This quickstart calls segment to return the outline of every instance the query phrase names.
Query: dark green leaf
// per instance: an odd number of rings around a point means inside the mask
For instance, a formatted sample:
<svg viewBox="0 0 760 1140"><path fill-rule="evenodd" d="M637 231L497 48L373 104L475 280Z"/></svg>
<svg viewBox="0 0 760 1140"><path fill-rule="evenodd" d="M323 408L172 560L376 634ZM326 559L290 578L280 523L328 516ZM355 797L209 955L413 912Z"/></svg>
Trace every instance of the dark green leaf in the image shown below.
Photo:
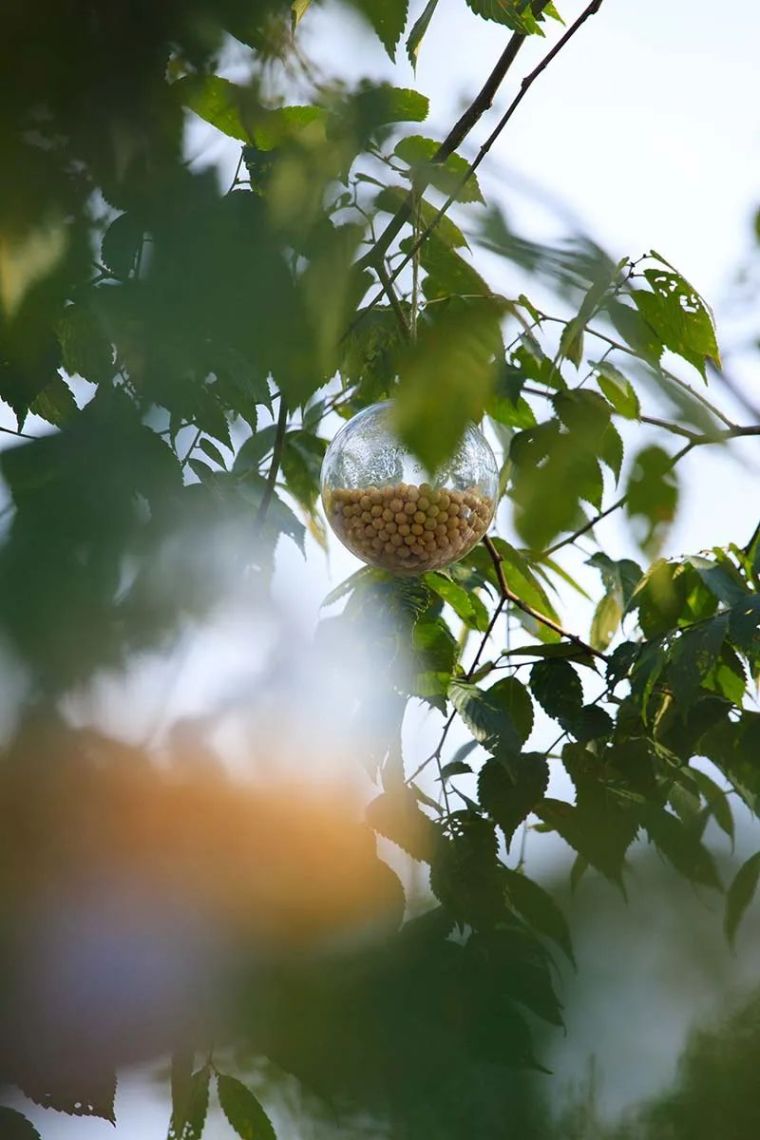
<svg viewBox="0 0 760 1140"><path fill-rule="evenodd" d="M25 1096L43 1108L54 1110L78 1117L97 1117L115 1124L114 1106L116 1087L116 1075L112 1072L100 1072L91 1067L86 1077L61 1083L59 1079L45 1080L43 1075L35 1074L34 1078L19 1080L18 1084Z"/></svg>
<svg viewBox="0 0 760 1140"><path fill-rule="evenodd" d="M532 667L530 683L533 694L548 715L559 722L564 727L574 722L581 712L583 701L582 685L578 674L568 661L560 659L547 659L538 662Z"/></svg>
<svg viewBox="0 0 760 1140"><path fill-rule="evenodd" d="M226 462L220 450L208 439L202 439L199 443L199 447L212 461L216 463L224 470L226 470Z"/></svg>
<svg viewBox="0 0 760 1140"><path fill-rule="evenodd" d="M679 873L698 884L717 889L722 889L712 856L691 829L683 824L680 819L666 811L651 804L641 807L642 821L650 838L662 854Z"/></svg>
<svg viewBox="0 0 760 1140"><path fill-rule="evenodd" d="M513 907L535 931L557 943L574 966L575 961L568 924L560 909L549 893L524 874L505 868L504 873L510 901Z"/></svg>
<svg viewBox="0 0 760 1140"><path fill-rule="evenodd" d="M232 1128L242 1140L276 1140L276 1135L271 1121L257 1098L243 1083L232 1077L220 1073L217 1077L217 1086L220 1105Z"/></svg>
<svg viewBox="0 0 760 1140"><path fill-rule="evenodd" d="M537 753L529 753L497 759L489 759L481 770L478 780L478 795L481 806L495 821L504 833L507 850L518 827L542 799L548 786L549 770L545 757Z"/></svg>
<svg viewBox="0 0 760 1140"><path fill-rule="evenodd" d="M458 154L450 154L441 162L434 162L433 158L441 145L437 141L418 135L405 137L396 145L394 153L409 166L412 178L428 183L447 196L454 196L458 202L483 202L483 197L475 174L471 174L463 184L462 180L469 170L469 163Z"/></svg>
<svg viewBox="0 0 760 1140"><path fill-rule="evenodd" d="M460 760L453 760L442 766L441 771L440 778L446 780L454 776L459 775L471 774L473 770L471 766L464 761ZM476 741L469 742L474 746L478 746Z"/></svg>
<svg viewBox="0 0 760 1140"><path fill-rule="evenodd" d="M8 1107L0 1106L0 1134L4 1140L41 1140L39 1133L31 1121L20 1113Z"/></svg>
<svg viewBox="0 0 760 1140"><path fill-rule="evenodd" d="M114 359L113 348L100 320L92 309L82 304L72 304L65 309L58 326L58 334L61 345L63 366L70 375L79 375L94 383L109 381L114 373Z"/></svg>
<svg viewBox="0 0 760 1140"><path fill-rule="evenodd" d="M504 25L516 32L527 35L534 34L544 34L530 4L526 4L521 0L466 0L469 8L476 14L487 20Z"/></svg>
<svg viewBox="0 0 760 1140"><path fill-rule="evenodd" d="M613 560L602 552L597 552L585 563L598 569L606 590L614 596L622 608L626 609L636 588L643 576L643 572L638 563L631 559Z"/></svg>
<svg viewBox="0 0 760 1140"><path fill-rule="evenodd" d="M111 270L116 277L127 278L134 272L144 239L144 226L132 213L123 213L115 219L104 233L101 244L101 258L106 267Z"/></svg>
<svg viewBox="0 0 760 1140"><path fill-rule="evenodd" d="M173 1105L168 1140L199 1140L203 1132L208 1110L209 1094L210 1070L207 1065L191 1075L189 1081L178 1075L176 1082L177 1100ZM173 1078L173 1092L175 1087L175 1082Z"/></svg>
<svg viewBox="0 0 760 1140"><path fill-rule="evenodd" d="M727 891L724 927L727 939L733 947L739 925L756 892L758 881L760 877L760 851L750 857L741 867L734 878Z"/></svg>
<svg viewBox="0 0 760 1140"><path fill-rule="evenodd" d="M57 374L35 398L29 406L29 411L57 427L61 427L72 419L77 413L77 405L71 390L61 376Z"/></svg>
<svg viewBox="0 0 760 1140"><path fill-rule="evenodd" d="M367 808L366 815L367 821L373 829L399 846L416 860L429 862L434 852L438 837L438 831L433 821L420 810L415 794L412 790L402 785L397 791L383 793L372 801Z"/></svg>
<svg viewBox="0 0 760 1140"><path fill-rule="evenodd" d="M395 57L396 47L405 27L408 13L408 0L352 0L353 5L369 20L391 59Z"/></svg>
<svg viewBox="0 0 760 1140"><path fill-rule="evenodd" d="M520 752L522 737L510 714L508 707L492 690L484 691L471 684L455 680L449 688L449 698L476 741L495 754L503 755L516 754Z"/></svg>
<svg viewBox="0 0 760 1140"><path fill-rule="evenodd" d="M545 798L536 810L539 817L562 837L576 852L613 882L622 886L622 872L625 853L636 835L636 823L628 816L624 815L609 796L601 792L595 798L587 797L588 802L574 806L566 802Z"/></svg>

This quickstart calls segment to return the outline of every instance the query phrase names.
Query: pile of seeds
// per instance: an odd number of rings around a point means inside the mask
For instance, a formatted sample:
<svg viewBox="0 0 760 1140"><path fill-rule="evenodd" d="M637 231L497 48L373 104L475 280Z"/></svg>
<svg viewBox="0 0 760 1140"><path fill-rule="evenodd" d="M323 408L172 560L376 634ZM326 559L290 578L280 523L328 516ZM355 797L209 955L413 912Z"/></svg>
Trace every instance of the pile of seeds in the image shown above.
<svg viewBox="0 0 760 1140"><path fill-rule="evenodd" d="M418 486L401 483L396 485L358 489L336 488L325 493L325 508L331 525L342 542L363 561L402 574L413 574L440 568L463 557L486 532L494 513L494 503L474 487L464 491L436 489L425 483Z"/></svg>

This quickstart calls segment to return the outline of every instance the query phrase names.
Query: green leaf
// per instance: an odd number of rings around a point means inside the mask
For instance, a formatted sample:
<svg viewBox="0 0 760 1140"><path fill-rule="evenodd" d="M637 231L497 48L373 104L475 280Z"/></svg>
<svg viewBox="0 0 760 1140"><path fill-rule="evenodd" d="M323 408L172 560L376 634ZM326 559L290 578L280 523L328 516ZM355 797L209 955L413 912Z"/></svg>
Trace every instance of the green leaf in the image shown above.
<svg viewBox="0 0 760 1140"><path fill-rule="evenodd" d="M743 579L731 562L727 559L721 564L699 556L691 556L686 560L697 572L700 578L711 592L719 601L728 606L740 606L747 602L750 596L746 585Z"/></svg>
<svg viewBox="0 0 760 1140"><path fill-rule="evenodd" d="M519 550L501 538L494 537L492 541L502 561L507 582L511 590L523 601L538 612L558 622L559 618L543 587L532 570L528 558ZM558 642L561 636L521 611L515 614L527 630L545 642ZM468 557L496 583L493 568L489 555L481 546Z"/></svg>
<svg viewBox="0 0 760 1140"><path fill-rule="evenodd" d="M631 559L614 560L602 552L598 552L588 559L585 563L598 569L606 590L614 596L623 609L627 608L636 589L643 576L643 571L639 564Z"/></svg>
<svg viewBox="0 0 760 1140"><path fill-rule="evenodd" d="M546 797L537 808L537 814L551 829L556 831L577 853L614 883L622 886L622 871L625 854L636 834L636 822L623 814L611 798L603 792L580 807Z"/></svg>
<svg viewBox="0 0 760 1140"><path fill-rule="evenodd" d="M367 823L377 832L397 845L415 860L429 862L436 848L439 832L432 820L420 810L416 796L410 788L402 785L397 790L382 793L369 804L366 810Z"/></svg>
<svg viewBox="0 0 760 1140"><path fill-rule="evenodd" d="M457 658L457 643L443 618L428 615L421 616L414 626L411 637L412 659L414 673L409 694L421 697L445 713L445 699Z"/></svg>
<svg viewBox="0 0 760 1140"><path fill-rule="evenodd" d="M595 669L594 657L586 650L572 643L563 641L554 643L521 646L503 651L501 655L505 657L526 656L541 658L563 658Z"/></svg>
<svg viewBox="0 0 760 1140"><path fill-rule="evenodd" d="M252 134L243 120L241 109L245 102L247 93L245 89L221 77L213 75L186 75L176 81L171 87L182 104L226 135L249 143L253 141Z"/></svg>
<svg viewBox="0 0 760 1140"><path fill-rule="evenodd" d="M652 256L668 268L647 268L643 274L652 291L636 290L632 295L637 308L664 346L687 360L705 377L705 362L710 361L720 367L720 356L711 314L703 299L687 281L653 251Z"/></svg>
<svg viewBox="0 0 760 1140"><path fill-rule="evenodd" d="M54 425L60 427L67 423L77 414L78 408L72 392L59 373L37 395L29 407L29 412L36 415Z"/></svg>
<svg viewBox="0 0 760 1140"><path fill-rule="evenodd" d="M515 725L506 703L500 699L500 692L484 691L467 682L453 681L449 688L449 698L474 738L488 750L499 755L519 754L523 739L520 729Z"/></svg>
<svg viewBox="0 0 760 1140"><path fill-rule="evenodd" d="M393 214L408 203L409 190L403 187L393 185L382 188L375 198L375 205L378 210ZM458 248L467 247L467 241L461 229L447 215L443 215L435 224L435 236L443 245ZM426 227L431 225L439 212L427 199L421 198L417 203L421 226Z"/></svg>
<svg viewBox="0 0 760 1140"><path fill-rule="evenodd" d="M504 25L516 32L527 35L534 34L544 34L530 4L520 0L466 0L469 8L476 14L487 20Z"/></svg>
<svg viewBox="0 0 760 1140"><path fill-rule="evenodd" d="M224 470L226 470L226 462L220 450L209 439L202 439L199 443L199 447L212 461L216 463Z"/></svg>
<svg viewBox="0 0 760 1140"><path fill-rule="evenodd" d="M494 378L494 349L500 337L498 319L495 312L482 304L450 309L433 324L424 325L417 340L401 363L399 388L395 406L395 423L400 437L432 473L454 455L469 421L480 421Z"/></svg>
<svg viewBox="0 0 760 1140"><path fill-rule="evenodd" d="M312 511L320 492L320 479L321 467L327 445L325 441L304 430L298 430L287 433L284 440L281 461L282 471L288 485L288 489L307 511Z"/></svg>
<svg viewBox="0 0 760 1140"><path fill-rule="evenodd" d="M523 744L529 737L533 727L533 706L529 691L516 677L510 676L497 681L488 691L489 698L507 711Z"/></svg>
<svg viewBox="0 0 760 1140"><path fill-rule="evenodd" d="M445 602L450 605L460 619L470 628L483 632L487 629L489 622L488 612L484 604L474 591L466 589L441 572L435 571L425 575L424 579L427 585Z"/></svg>
<svg viewBox="0 0 760 1140"><path fill-rule="evenodd" d="M562 727L571 724L581 713L583 698L581 681L576 671L565 659L547 659L536 663L531 670L530 684L533 694L548 715L559 722Z"/></svg>
<svg viewBox="0 0 760 1140"><path fill-rule="evenodd" d="M31 1121L15 1110L4 1106L0 1106L0 1134L4 1140L41 1140L39 1133Z"/></svg>
<svg viewBox="0 0 760 1140"><path fill-rule="evenodd" d="M535 931L555 942L563 951L571 963L575 966L575 961L568 924L562 912L550 894L531 879L519 872L504 867L504 874L511 905Z"/></svg>
<svg viewBox="0 0 760 1140"><path fill-rule="evenodd" d="M545 757L537 752L488 760L481 770L478 779L478 794L480 805L494 820L504 833L507 850L509 850L516 829L534 809L543 797L548 786L549 768Z"/></svg>
<svg viewBox="0 0 760 1140"><path fill-rule="evenodd" d="M371 24L386 50L392 61L395 57L396 47L406 25L408 10L408 0L352 0L353 6L365 15Z"/></svg>
<svg viewBox="0 0 760 1140"><path fill-rule="evenodd" d="M311 0L292 0L291 6L293 27L296 28L305 14L311 3Z"/></svg>
<svg viewBox="0 0 760 1140"><path fill-rule="evenodd" d="M421 44L437 7L439 0L429 0L424 10L413 26L406 44L407 56L415 72Z"/></svg>
<svg viewBox="0 0 760 1140"><path fill-rule="evenodd" d="M639 399L631 383L624 374L608 361L591 361L591 365L596 371L596 380L602 392L610 404L617 413L628 419L638 419L641 413Z"/></svg>
<svg viewBox="0 0 760 1140"><path fill-rule="evenodd" d="M362 87L353 99L354 112L366 133L372 134L377 128L402 122L421 122L426 119L429 111L429 99L412 89L395 87L385 83ZM379 4L384 0L375 0Z"/></svg>
<svg viewBox="0 0 760 1140"><path fill-rule="evenodd" d="M173 1099L172 1116L167 1140L199 1140L203 1132L208 1110L210 1073L210 1066L205 1066L191 1075L189 1080L185 1080L185 1074L175 1079L173 1066L173 1093L177 1092L177 1099Z"/></svg>
<svg viewBox="0 0 760 1140"><path fill-rule="evenodd" d="M420 179L434 187L446 196L455 196L456 200L462 202L480 202L484 201L476 175L471 173L463 185L462 180L469 170L469 163L458 154L450 154L442 161L432 161L440 147L440 142L421 136L415 135L402 138L395 147L394 154L409 165L413 180Z"/></svg>
<svg viewBox="0 0 760 1140"><path fill-rule="evenodd" d="M662 448L652 445L641 450L635 458L626 490L626 511L629 518L640 518L644 520L645 527L639 541L641 548L651 556L657 553L661 546L667 531L675 516L678 499L678 483L671 458Z"/></svg>
<svg viewBox="0 0 760 1140"><path fill-rule="evenodd" d="M695 883L716 889L721 889L721 883L712 857L691 829L685 826L677 817L662 809L650 804L641 807L642 821L650 838L661 853L678 872Z"/></svg>
<svg viewBox="0 0 760 1140"><path fill-rule="evenodd" d="M618 598L612 594L605 594L599 602L594 613L590 630L590 643L592 647L603 651L607 649L620 623L623 611Z"/></svg>
<svg viewBox="0 0 760 1140"><path fill-rule="evenodd" d="M736 934L740 923L755 894L760 876L760 851L748 858L736 874L727 891L724 925L725 934L730 945L734 945Z"/></svg>
<svg viewBox="0 0 760 1140"><path fill-rule="evenodd" d="M127 279L134 272L144 238L144 226L132 213L123 213L113 220L105 232L101 242L101 259L107 268L111 270L117 278Z"/></svg>
<svg viewBox="0 0 760 1140"><path fill-rule="evenodd" d="M73 304L67 306L58 324L57 331L61 346L63 366L70 375L79 375L94 383L109 381L114 373L114 357L113 348L100 320L91 308L83 304Z"/></svg>
<svg viewBox="0 0 760 1140"><path fill-rule="evenodd" d="M235 1078L221 1073L217 1077L217 1086L220 1105L231 1127L242 1140L276 1140L276 1136L272 1123L259 1101L246 1085Z"/></svg>
<svg viewBox="0 0 760 1140"><path fill-rule="evenodd" d="M498 311L500 318L503 314L504 302L497 299L484 279L474 268L471 263L449 246L435 231L427 238L420 251L420 261L427 275L423 282L423 293L428 300L440 300L444 298L460 298L460 307L483 308L487 311ZM411 248L412 238L401 241L401 248L407 253ZM499 345L493 351L503 351L503 342L499 334ZM487 299L478 303L477 298Z"/></svg>

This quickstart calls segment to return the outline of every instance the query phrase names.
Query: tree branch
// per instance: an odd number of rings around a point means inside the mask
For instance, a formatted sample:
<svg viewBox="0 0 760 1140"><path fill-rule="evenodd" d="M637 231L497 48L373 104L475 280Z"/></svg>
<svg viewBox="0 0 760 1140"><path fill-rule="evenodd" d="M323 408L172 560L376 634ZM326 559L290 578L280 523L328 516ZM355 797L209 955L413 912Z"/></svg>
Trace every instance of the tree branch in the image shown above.
<svg viewBox="0 0 760 1140"><path fill-rule="evenodd" d="M490 537L486 535L482 540L492 560L501 592L504 599L509 601L522 611L589 654L606 661L606 656L602 651L595 649L577 635L566 630L552 619L542 614L526 603L510 589L506 580L503 562Z"/></svg>
<svg viewBox="0 0 760 1140"><path fill-rule="evenodd" d="M603 0L593 0L584 11L534 69L522 81L518 92L492 132L481 147L476 157L458 181L453 192L439 209L390 276L389 281L393 283L419 250L457 199L461 190L480 165L514 114L530 88L557 55L582 27L585 22L601 8ZM382 290L359 313L344 334L344 338L377 305L384 295ZM360 264L374 264L374 247ZM379 238L382 243L388 230ZM380 246L383 253L386 247Z"/></svg>
<svg viewBox="0 0 760 1140"><path fill-rule="evenodd" d="M395 315L403 336L407 340L413 339L408 321L399 301L397 294L393 285L389 278L384 262L382 260L374 267L382 286L388 298Z"/></svg>

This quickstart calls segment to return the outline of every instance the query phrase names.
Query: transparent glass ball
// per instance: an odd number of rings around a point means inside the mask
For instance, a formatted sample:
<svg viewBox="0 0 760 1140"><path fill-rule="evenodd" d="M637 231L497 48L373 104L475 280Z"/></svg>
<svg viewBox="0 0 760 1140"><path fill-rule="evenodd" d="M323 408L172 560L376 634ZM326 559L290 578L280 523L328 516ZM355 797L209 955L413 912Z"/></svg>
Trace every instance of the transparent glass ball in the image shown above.
<svg viewBox="0 0 760 1140"><path fill-rule="evenodd" d="M495 456L484 436L474 425L468 426L455 456L432 477L397 437L391 423L391 402L380 402L361 411L340 429L325 453L321 476L322 499L327 518L338 539L363 562L405 576L442 568L463 558L485 534L492 520L497 502L498 470Z"/></svg>

